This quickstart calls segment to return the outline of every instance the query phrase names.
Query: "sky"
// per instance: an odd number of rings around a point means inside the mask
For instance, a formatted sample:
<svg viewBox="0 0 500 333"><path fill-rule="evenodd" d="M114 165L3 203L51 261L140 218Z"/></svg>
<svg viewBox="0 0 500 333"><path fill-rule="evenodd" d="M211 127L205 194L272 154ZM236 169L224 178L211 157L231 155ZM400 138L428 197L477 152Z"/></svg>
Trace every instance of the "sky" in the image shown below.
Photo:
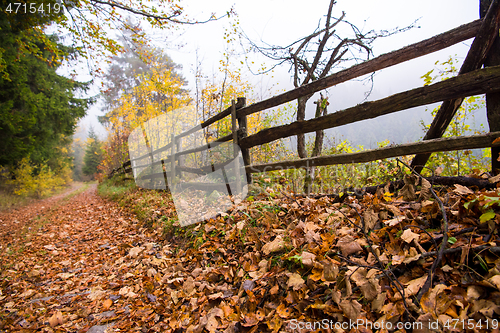
<svg viewBox="0 0 500 333"><path fill-rule="evenodd" d="M346 19L367 31L372 29L379 30L408 26L416 20L418 28L376 41L373 48L374 56L389 52L433 36L479 18L479 0L423 0L417 1L395 0L338 0L334 8L334 16L339 16L342 10L346 13ZM201 0L187 0L182 3L188 16L201 20L205 19L212 13L222 14L232 8L237 12L241 29L253 40L279 45L286 45L313 32L317 28L320 18L323 22L329 4L328 0L312 0L307 2L291 0L232 0L205 1ZM189 82L189 88L193 88L196 54L201 61L203 71L208 74L216 71L226 45L223 36L224 29L230 26L232 19L223 19L215 22L181 28L175 34L152 31L150 35L158 46L163 46L175 62L183 65L183 74ZM442 61L455 54L462 60L466 55L472 39L441 51L377 72L374 78L374 90L368 99L373 100L412 88L422 86L423 82L419 77L434 67L434 63L438 60ZM369 87L360 80L343 84L328 90L331 112L355 105L364 100L364 94ZM274 92L293 88L288 65L275 70L272 77L254 77L248 72L248 77L257 86L258 96L265 98ZM90 110L83 123L92 123L101 132L96 118L100 113L98 104Z"/></svg>

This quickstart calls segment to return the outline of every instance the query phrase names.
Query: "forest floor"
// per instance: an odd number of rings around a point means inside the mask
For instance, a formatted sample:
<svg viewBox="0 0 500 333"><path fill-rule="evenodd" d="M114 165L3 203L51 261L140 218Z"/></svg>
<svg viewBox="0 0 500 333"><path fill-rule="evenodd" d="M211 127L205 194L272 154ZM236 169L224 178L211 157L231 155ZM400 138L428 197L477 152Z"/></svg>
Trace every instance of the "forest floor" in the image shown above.
<svg viewBox="0 0 500 333"><path fill-rule="evenodd" d="M172 217L173 207L166 194L150 191L133 190L114 201L98 196L95 185L82 190L0 213L0 332L287 332L347 332L351 331L372 332L416 332L443 331L498 332L500 312L500 239L498 235L500 190L477 190L458 185L448 188L435 189L436 197L428 184L414 185L407 182L407 186L396 194L381 190L377 195L346 196L341 203L330 197L300 198L268 191L248 198L228 212L206 222L180 228Z"/></svg>

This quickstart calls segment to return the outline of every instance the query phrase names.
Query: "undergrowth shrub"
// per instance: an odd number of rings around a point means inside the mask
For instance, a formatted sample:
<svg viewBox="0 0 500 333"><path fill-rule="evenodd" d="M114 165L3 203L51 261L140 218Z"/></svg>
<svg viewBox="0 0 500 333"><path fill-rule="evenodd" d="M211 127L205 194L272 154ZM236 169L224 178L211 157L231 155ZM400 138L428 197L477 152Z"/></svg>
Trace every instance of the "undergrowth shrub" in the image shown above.
<svg viewBox="0 0 500 333"><path fill-rule="evenodd" d="M40 198L49 194L63 186L71 181L71 169L66 165L56 173L47 164L33 165L30 160L31 159L24 157L14 171L13 169L14 179L9 181L9 183L15 186L14 194L25 197L33 195Z"/></svg>

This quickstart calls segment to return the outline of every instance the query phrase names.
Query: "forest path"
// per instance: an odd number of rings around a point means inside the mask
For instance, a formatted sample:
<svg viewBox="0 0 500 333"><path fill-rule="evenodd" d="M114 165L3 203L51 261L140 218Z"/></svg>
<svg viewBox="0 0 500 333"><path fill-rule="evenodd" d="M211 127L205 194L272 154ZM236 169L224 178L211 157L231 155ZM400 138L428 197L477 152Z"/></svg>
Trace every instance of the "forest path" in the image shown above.
<svg viewBox="0 0 500 333"><path fill-rule="evenodd" d="M98 197L95 184L84 191L71 196L67 193L8 212L2 212L0 226L0 332L9 331L38 330L60 332L102 332L109 323L117 324L117 318L126 316L143 302L138 299L140 293L152 302L156 296L142 292L141 274L146 272L138 258L137 250L161 258L156 252L159 246L151 242L144 229L138 230L136 217L115 203ZM134 300L133 304L127 300Z"/></svg>

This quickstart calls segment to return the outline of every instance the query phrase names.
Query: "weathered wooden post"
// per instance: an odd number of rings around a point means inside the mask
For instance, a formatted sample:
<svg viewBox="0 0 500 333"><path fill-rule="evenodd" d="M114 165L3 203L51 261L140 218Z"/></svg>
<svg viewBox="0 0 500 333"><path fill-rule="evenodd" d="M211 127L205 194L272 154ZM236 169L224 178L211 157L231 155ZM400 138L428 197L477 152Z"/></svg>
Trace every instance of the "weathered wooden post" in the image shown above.
<svg viewBox="0 0 500 333"><path fill-rule="evenodd" d="M484 1L490 4L486 9L486 13L480 27L464 61L459 71L459 75L467 73L475 70L481 68L494 41L495 37L498 39L499 30L498 25L500 10L500 0L481 0L481 7ZM440 138L444 133L462 102L464 98L458 98L451 100L447 100L442 103L427 132L423 139L426 140ZM430 153L422 153L415 156L412 161L411 166L415 171L420 173L431 155Z"/></svg>
<svg viewBox="0 0 500 333"><path fill-rule="evenodd" d="M175 135L173 132L171 135L171 154L170 158L171 166L170 174L171 179L170 184L172 185L171 192L172 192L176 174L175 167L175 160L176 162L175 155L175 150L176 146L175 139Z"/></svg>
<svg viewBox="0 0 500 333"><path fill-rule="evenodd" d="M487 93L486 96L487 116L490 132L500 131L500 93L496 92L497 93ZM500 39L498 33L491 47L484 63L485 67L500 65ZM491 164L492 172L495 174L500 172L500 161L498 161L500 152L500 146L491 147ZM492 2L492 0L480 0L480 16L481 18L485 17L486 13Z"/></svg>
<svg viewBox="0 0 500 333"><path fill-rule="evenodd" d="M245 115L237 118L239 127L239 134L240 132L239 140L248 136L248 131L247 116ZM246 166L252 165L251 164L250 150L247 148L241 149L243 160ZM246 97L238 97L237 100L238 109L246 107ZM246 175L247 183L250 184L252 183L252 174L247 172Z"/></svg>
<svg viewBox="0 0 500 333"><path fill-rule="evenodd" d="M177 173L182 179L182 173L181 168L184 164L184 155L182 155L178 157L178 168ZM182 151L182 137L180 137L176 139L176 143L177 147L176 148L176 152L178 152Z"/></svg>
<svg viewBox="0 0 500 333"><path fill-rule="evenodd" d="M239 195L241 193L240 172L240 165L238 157L239 148L238 143L238 133L236 113L236 105L234 100L232 100L231 111L232 132L233 142L233 146L234 168L235 168L234 172L236 179L236 190Z"/></svg>

